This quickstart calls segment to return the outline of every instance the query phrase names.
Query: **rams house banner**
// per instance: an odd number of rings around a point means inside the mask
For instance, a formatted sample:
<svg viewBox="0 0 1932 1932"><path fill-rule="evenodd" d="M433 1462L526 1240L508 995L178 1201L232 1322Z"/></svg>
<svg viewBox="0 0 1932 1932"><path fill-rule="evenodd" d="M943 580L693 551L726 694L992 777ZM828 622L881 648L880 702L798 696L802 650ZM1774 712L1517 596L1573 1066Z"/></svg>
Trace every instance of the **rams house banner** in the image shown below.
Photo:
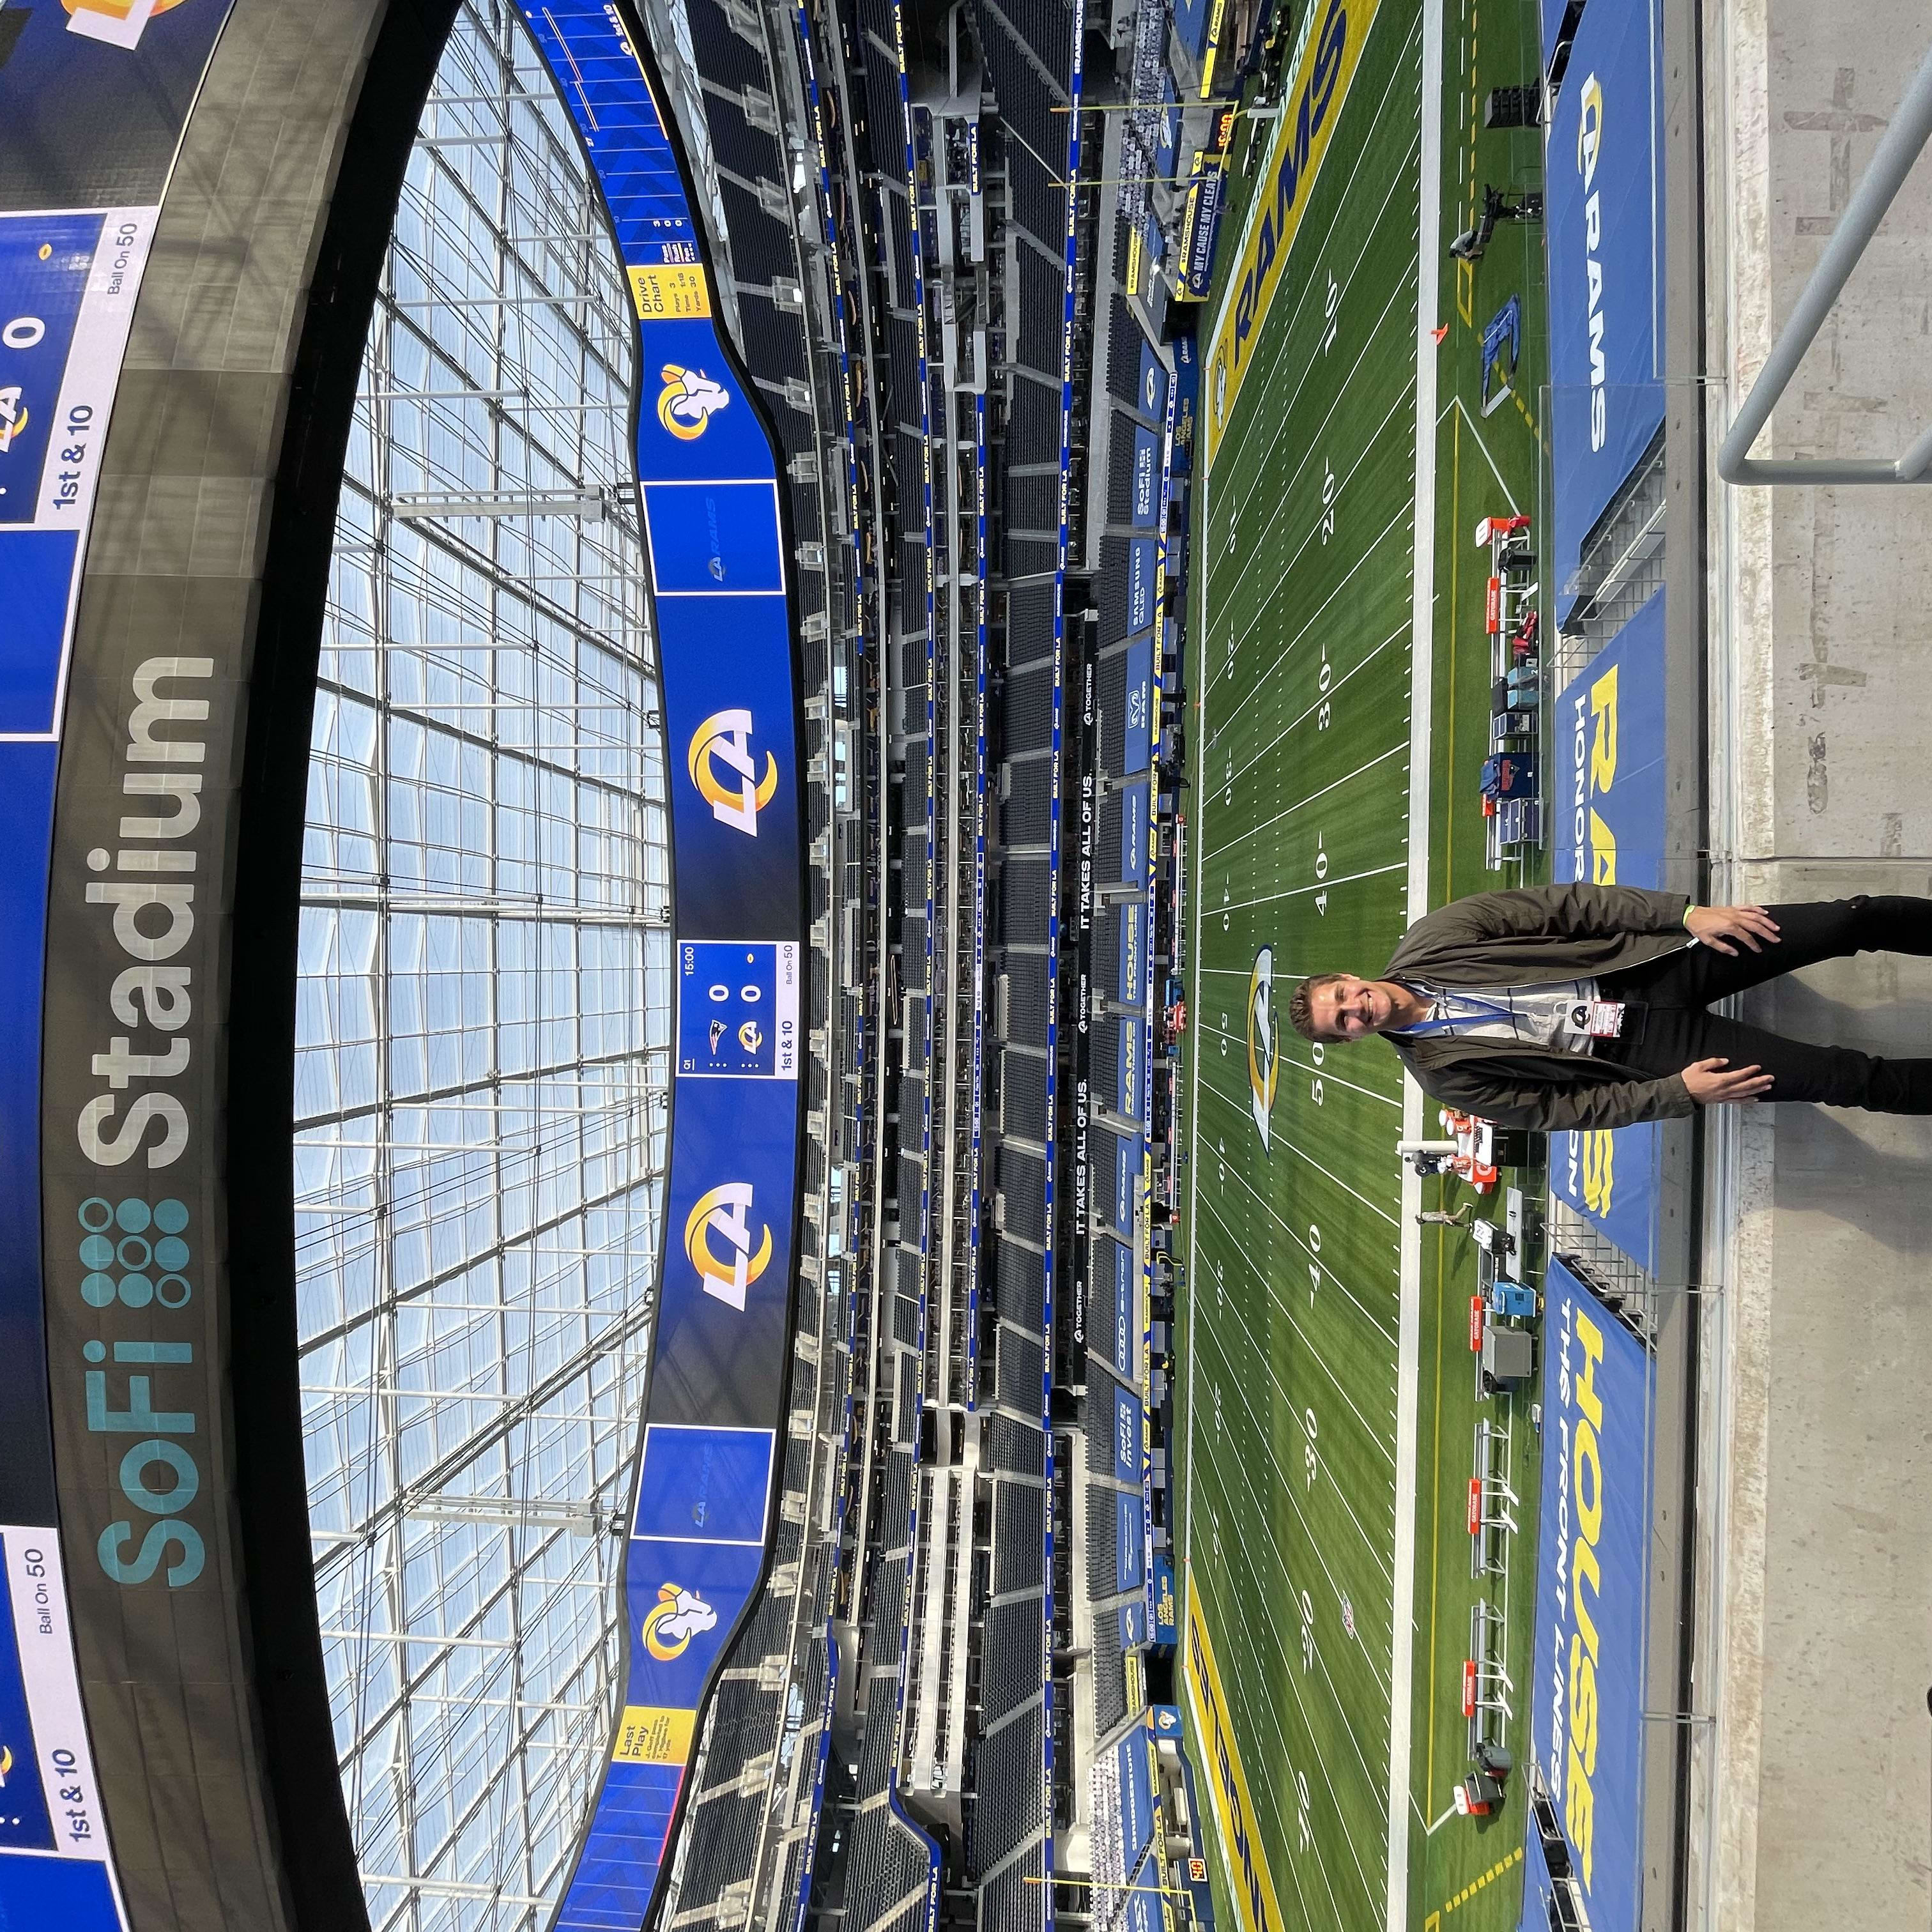
<svg viewBox="0 0 1932 1932"><path fill-rule="evenodd" d="M1585 9L1550 123L1544 165L1552 394L1550 416L1557 620L1566 622L1573 608L1581 554L1594 529L1663 425L1665 399L1660 358L1664 296L1662 36L1660 0L1625 0Z"/></svg>
<svg viewBox="0 0 1932 1932"><path fill-rule="evenodd" d="M1555 881L1664 887L1665 820L1664 592L1656 592L1556 700L1552 844ZM1552 1188L1646 1272L1654 1273L1660 1215L1661 1124L1654 1122L1612 1130L1569 1131L1550 1137Z"/></svg>
<svg viewBox="0 0 1932 1932"><path fill-rule="evenodd" d="M1531 1681L1526 1691L1534 1768L1555 1808L1592 1927L1636 1927L1641 1898L1637 1831L1642 1817L1647 1577L1654 1366L1643 1346L1560 1260L1552 1260L1546 1277L1542 1374L1543 1478ZM1544 1900L1530 1899L1526 1923L1556 1923Z"/></svg>
<svg viewBox="0 0 1932 1932"><path fill-rule="evenodd" d="M636 310L641 349L635 449L670 763L677 995L667 1237L624 1580L624 1700L604 1778L554 1926L587 1930L644 1922L658 1889L710 1690L762 1582L774 1522L796 1257L805 898L799 724L786 532L774 443L718 328L700 238L662 99L618 11L597 0L552 0L524 15L573 118L603 195Z"/></svg>

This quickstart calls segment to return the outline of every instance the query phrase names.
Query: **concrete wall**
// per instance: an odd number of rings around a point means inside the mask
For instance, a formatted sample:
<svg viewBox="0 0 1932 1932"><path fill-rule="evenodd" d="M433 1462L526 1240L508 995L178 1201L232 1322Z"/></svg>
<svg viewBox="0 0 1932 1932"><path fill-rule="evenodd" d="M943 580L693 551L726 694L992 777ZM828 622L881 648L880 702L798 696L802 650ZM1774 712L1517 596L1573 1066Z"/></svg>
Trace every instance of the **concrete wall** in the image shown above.
<svg viewBox="0 0 1932 1932"><path fill-rule="evenodd" d="M1925 1371L1932 1326L1932 1123L1792 1106L1715 1118L1708 1138L1707 1276L1717 1288L1704 1355L1689 1920L1714 1928L1923 1926L1932 1910L1932 1728L1926 1702L1932 1678L1932 1411ZM1932 490L1731 489L1711 472L1708 502L1712 893L1766 902L1932 890ZM1712 456L1932 38L1924 0L1703 0L1708 433ZM1932 158L1922 160L1776 415L1757 454L1896 455L1932 422ZM1900 1055L1932 1053L1932 963L1870 956L1809 972L1751 998L1745 1016L1786 1032Z"/></svg>

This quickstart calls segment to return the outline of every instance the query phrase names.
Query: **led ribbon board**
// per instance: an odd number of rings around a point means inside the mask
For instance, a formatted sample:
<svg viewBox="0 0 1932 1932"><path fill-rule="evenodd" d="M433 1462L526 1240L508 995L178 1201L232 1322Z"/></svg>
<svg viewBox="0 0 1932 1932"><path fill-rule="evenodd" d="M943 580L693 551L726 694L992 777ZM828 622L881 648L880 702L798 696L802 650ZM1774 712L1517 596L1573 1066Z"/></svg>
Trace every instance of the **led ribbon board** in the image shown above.
<svg viewBox="0 0 1932 1932"><path fill-rule="evenodd" d="M0 1923L94 1931L126 1924L82 1713L67 1570L58 1536L42 1253L40 1056L55 781L80 580L104 448L141 276L182 129L228 10L227 0L68 0L68 4L0 10L0 580L7 585L7 616L0 626L0 1340L8 1369L0 1383ZM165 1186L153 1191L105 1174L50 1256L52 1290L104 1324L146 1292L144 1313L185 1294L187 1211ZM158 1395L152 1426L115 1438L115 1466L128 1467L136 1503L192 1496L196 1446ZM64 1386L86 1381L90 1414L114 1429L146 1408L122 1397L168 1356L164 1343L121 1338L107 1369L62 1362ZM155 1521L115 1492L101 1514L135 1532L116 1544L111 1525L80 1526L110 1579ZM167 1546L178 1568L197 1532L185 1523ZM107 1345L94 1340L85 1361L105 1362Z"/></svg>
<svg viewBox="0 0 1932 1932"><path fill-rule="evenodd" d="M804 901L797 698L776 458L769 435L713 322L709 284L676 150L640 54L615 10L597 0L553 0L524 15L572 116L606 203L638 318L641 352L635 444L668 738L676 936L677 1011L667 1234L636 1494L623 1570L626 1649L624 1702L604 1781L554 1925L560 1930L641 1924L657 1891L706 1696L763 1576L787 1371L798 1190Z"/></svg>

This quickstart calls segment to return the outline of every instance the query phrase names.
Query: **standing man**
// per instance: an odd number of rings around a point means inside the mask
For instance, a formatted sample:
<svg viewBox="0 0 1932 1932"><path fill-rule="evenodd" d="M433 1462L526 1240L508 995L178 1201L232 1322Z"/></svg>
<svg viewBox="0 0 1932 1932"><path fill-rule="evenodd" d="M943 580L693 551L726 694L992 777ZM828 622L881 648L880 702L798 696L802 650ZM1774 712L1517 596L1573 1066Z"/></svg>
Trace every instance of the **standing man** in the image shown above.
<svg viewBox="0 0 1932 1932"><path fill-rule="evenodd" d="M1450 902L1411 926L1380 980L1323 973L1302 981L1289 1001L1290 1022L1308 1040L1330 1042L1380 1033L1432 1099L1506 1126L1546 1131L1609 1129L1689 1114L1694 1106L1777 1099L1912 1114L1932 1113L1932 1058L1887 1060L1843 1048L1807 1045L1708 1012L1710 1004L1817 962L1874 950L1932 956L1932 899L1878 896L1778 907L1700 907L1678 893L1580 884L1485 892Z"/></svg>

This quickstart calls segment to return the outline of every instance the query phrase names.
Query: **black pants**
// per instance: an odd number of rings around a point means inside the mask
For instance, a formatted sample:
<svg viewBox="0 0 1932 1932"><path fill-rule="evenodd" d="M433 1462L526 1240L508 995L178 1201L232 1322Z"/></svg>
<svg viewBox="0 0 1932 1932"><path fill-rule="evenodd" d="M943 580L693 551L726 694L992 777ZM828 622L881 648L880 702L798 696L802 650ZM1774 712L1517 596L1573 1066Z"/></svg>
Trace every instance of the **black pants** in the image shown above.
<svg viewBox="0 0 1932 1932"><path fill-rule="evenodd" d="M1705 1011L1707 1004L1821 961L1873 950L1932 956L1932 898L1858 896L1850 899L1768 907L1782 938L1754 953L1739 940L1735 956L1699 944L1601 979L1601 996L1631 1002L1622 1036L1603 1046L1605 1055L1659 1076L1679 1072L1695 1060L1722 1056L1735 1068L1756 1064L1774 1078L1768 1101L1808 1101L1893 1113L1932 1114L1932 1058L1884 1059L1844 1048L1804 1043Z"/></svg>

